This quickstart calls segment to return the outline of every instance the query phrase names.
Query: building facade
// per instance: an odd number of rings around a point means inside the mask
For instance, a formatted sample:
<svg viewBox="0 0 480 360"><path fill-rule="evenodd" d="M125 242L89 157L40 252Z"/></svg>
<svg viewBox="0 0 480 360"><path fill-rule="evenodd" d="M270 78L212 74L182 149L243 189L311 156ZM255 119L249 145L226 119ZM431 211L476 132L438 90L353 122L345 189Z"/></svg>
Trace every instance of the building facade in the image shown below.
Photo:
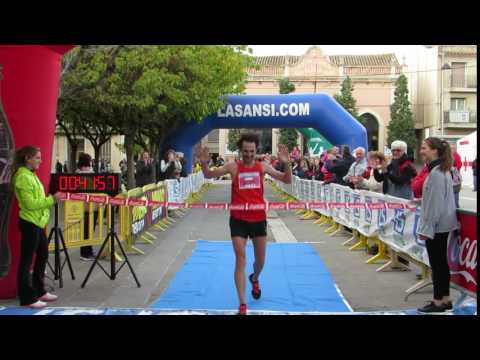
<svg viewBox="0 0 480 360"><path fill-rule="evenodd" d="M394 96L395 82L400 74L406 70L406 66L399 64L395 54L369 55L341 55L329 56L324 54L320 48L313 46L303 56L262 56L255 59L259 69L248 69L248 81L245 92L250 95L259 94L279 94L278 80L287 77L295 86L295 93L315 93L320 92L327 93L332 96L339 93L343 81L348 75L352 80L354 87L353 95L356 100L359 114L366 121L369 141L369 148L383 151L387 138L387 129L390 119L390 106L393 102ZM202 140L202 144L209 146L213 154L217 152L224 157L233 155L227 151L228 129L213 130L209 135ZM278 129L271 129L271 146L266 147L276 154L279 134Z"/></svg>
<svg viewBox="0 0 480 360"><path fill-rule="evenodd" d="M460 138L475 131L477 126L477 45L424 45L418 47L416 66L412 78L413 111L415 116L415 125L420 139L432 136L442 137L453 143Z"/></svg>
<svg viewBox="0 0 480 360"><path fill-rule="evenodd" d="M66 136L62 132L57 129L57 133L55 134L54 145L54 150L52 153L52 173L54 173L57 160L62 164L66 162L69 164L76 164L78 160L78 157L81 152L85 152L94 157L94 150L89 140L88 140L83 137L77 137L77 151L75 159L71 159L71 148ZM119 164L122 159L126 158L126 155L120 149L124 143L124 136L119 135L115 135L105 144L101 147L99 159L108 163L112 172L120 172L120 168ZM71 172L75 172L76 169L67 169Z"/></svg>

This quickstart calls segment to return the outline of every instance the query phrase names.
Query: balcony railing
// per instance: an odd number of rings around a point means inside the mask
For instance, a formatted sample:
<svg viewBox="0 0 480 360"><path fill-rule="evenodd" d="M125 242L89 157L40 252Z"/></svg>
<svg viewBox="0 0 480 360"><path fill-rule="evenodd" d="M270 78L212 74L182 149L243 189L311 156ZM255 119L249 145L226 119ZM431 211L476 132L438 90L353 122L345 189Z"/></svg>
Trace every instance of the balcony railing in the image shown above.
<svg viewBox="0 0 480 360"><path fill-rule="evenodd" d="M445 111L444 114L444 122L447 123L454 123L463 124L461 123L468 124L477 123L477 112L475 111L457 111L451 110L449 111Z"/></svg>
<svg viewBox="0 0 480 360"><path fill-rule="evenodd" d="M451 74L450 79L450 84L451 88L477 88L477 75L476 68L473 68L467 67L464 76L460 76Z"/></svg>

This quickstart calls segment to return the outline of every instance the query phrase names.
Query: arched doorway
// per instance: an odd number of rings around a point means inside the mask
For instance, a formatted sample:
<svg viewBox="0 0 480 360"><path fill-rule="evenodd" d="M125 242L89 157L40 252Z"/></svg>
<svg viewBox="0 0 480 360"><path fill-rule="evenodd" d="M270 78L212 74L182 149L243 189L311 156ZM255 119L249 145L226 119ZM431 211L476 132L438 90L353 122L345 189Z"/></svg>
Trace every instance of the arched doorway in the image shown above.
<svg viewBox="0 0 480 360"><path fill-rule="evenodd" d="M378 121L376 117L370 113L363 113L360 117L362 123L365 127L367 131L368 146L369 150L378 151L379 139L379 125Z"/></svg>

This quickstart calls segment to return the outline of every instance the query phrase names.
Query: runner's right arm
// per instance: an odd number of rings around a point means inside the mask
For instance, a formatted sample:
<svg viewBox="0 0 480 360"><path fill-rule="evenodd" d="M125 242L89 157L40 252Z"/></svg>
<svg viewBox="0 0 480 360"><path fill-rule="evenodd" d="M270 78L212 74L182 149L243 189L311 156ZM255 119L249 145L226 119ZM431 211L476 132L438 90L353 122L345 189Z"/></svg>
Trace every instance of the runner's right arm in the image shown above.
<svg viewBox="0 0 480 360"><path fill-rule="evenodd" d="M207 147L202 147L198 155L197 155L200 160L203 173L206 179L220 177L228 174L232 175L232 167L235 163L228 163L221 167L214 170L210 169L208 164L210 159L209 151Z"/></svg>
<svg viewBox="0 0 480 360"><path fill-rule="evenodd" d="M231 168L232 164L233 163L228 163L225 165L219 168L212 170L209 169L208 163L203 162L201 163L202 169L202 171L206 179L221 177L227 174L231 174L232 172Z"/></svg>

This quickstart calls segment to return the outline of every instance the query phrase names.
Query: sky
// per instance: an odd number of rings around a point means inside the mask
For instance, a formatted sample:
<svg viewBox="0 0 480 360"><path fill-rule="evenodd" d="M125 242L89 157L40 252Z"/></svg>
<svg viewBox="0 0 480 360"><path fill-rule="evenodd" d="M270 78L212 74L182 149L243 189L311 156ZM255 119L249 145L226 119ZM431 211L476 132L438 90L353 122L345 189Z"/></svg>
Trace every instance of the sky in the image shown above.
<svg viewBox="0 0 480 360"><path fill-rule="evenodd" d="M420 45L315 45L320 47L325 55L350 55L373 54L395 53L400 64L403 62L403 57L405 57L406 64L409 66L414 66L416 59L416 50ZM303 55L312 45L249 45L253 50L253 56L279 55Z"/></svg>

